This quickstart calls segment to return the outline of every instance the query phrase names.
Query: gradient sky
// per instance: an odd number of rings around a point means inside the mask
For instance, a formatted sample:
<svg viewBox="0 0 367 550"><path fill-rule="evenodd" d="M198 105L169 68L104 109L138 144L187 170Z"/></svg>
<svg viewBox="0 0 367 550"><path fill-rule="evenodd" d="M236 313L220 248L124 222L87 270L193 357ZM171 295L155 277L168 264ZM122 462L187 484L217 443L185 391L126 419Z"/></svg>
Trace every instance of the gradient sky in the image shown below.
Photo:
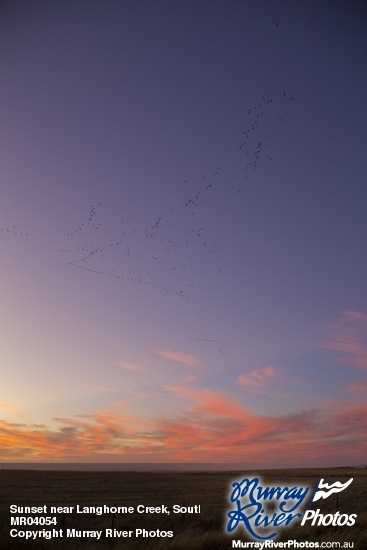
<svg viewBox="0 0 367 550"><path fill-rule="evenodd" d="M0 460L7 462L240 462L246 467L359 465L365 463L367 452L367 324L366 51L366 3L358 1L246 1L153 2L75 1L3 2L0 14L0 137L1 197L0 201L1 293L0 363L2 374L0 401Z"/></svg>

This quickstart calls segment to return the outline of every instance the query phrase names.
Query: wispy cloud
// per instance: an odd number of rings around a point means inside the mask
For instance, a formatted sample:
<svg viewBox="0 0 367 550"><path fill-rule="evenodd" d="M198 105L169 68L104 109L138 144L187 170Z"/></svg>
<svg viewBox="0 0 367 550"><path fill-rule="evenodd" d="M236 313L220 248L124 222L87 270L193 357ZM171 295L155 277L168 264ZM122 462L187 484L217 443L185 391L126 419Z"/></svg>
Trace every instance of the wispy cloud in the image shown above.
<svg viewBox="0 0 367 550"><path fill-rule="evenodd" d="M323 330L325 336L323 340L318 343L320 347L336 351L341 354L340 359L343 363L364 369L367 369L367 314L360 312L345 310L339 319L334 323L326 326Z"/></svg>
<svg viewBox="0 0 367 550"><path fill-rule="evenodd" d="M134 372L148 372L150 369L144 363L140 363L125 361L121 361L123 362L118 362L114 364L117 365L117 366Z"/></svg>
<svg viewBox="0 0 367 550"><path fill-rule="evenodd" d="M135 400L138 399L145 399L143 400L152 399L158 399L161 397L161 393L162 392L149 390L150 391L140 391L128 389L127 388L126 393L128 396L132 396Z"/></svg>
<svg viewBox="0 0 367 550"><path fill-rule="evenodd" d="M189 383L198 381L198 376L194 375L188 375L190 376L186 376L184 379L185 382Z"/></svg>
<svg viewBox="0 0 367 550"><path fill-rule="evenodd" d="M8 410L9 411L14 412L18 411L18 406L14 404L6 403L0 403L0 409Z"/></svg>
<svg viewBox="0 0 367 550"><path fill-rule="evenodd" d="M184 396L188 393L188 391L184 386L172 385L166 384L162 386L162 389L166 391Z"/></svg>
<svg viewBox="0 0 367 550"><path fill-rule="evenodd" d="M363 449L365 454L367 450L367 402L355 402L353 403L343 403L336 407L334 411L329 414L322 431L325 438L330 441L335 441L340 445L355 441L356 435L364 437L359 443L359 452ZM353 452L352 445L351 446L351 452Z"/></svg>
<svg viewBox="0 0 367 550"><path fill-rule="evenodd" d="M236 381L238 385L244 386L248 389L253 390L262 387L267 384L273 379L276 373L275 368L270 365L262 368L255 369L248 373L243 373L239 375Z"/></svg>
<svg viewBox="0 0 367 550"><path fill-rule="evenodd" d="M124 392L120 389L122 388L113 387L101 386L89 386L92 390L100 392L110 393L113 394L120 394Z"/></svg>
<svg viewBox="0 0 367 550"><path fill-rule="evenodd" d="M353 382L352 382L344 386L344 389L354 392L365 391L367 390L367 381L363 380L358 380Z"/></svg>
<svg viewBox="0 0 367 550"><path fill-rule="evenodd" d="M35 461L47 461L60 460L85 462L105 459L130 462L163 461L222 462L236 462L245 460L247 464L261 464L268 467L275 466L329 465L363 463L367 450L367 402L330 404L329 408L301 411L276 416L255 414L231 394L210 389L196 390L167 385L164 389L176 397L174 408L170 408L169 414L149 417L131 413L128 403L118 403L110 409L101 409L73 417L59 417L48 425L35 426L31 424L0 421L0 460Z"/></svg>
<svg viewBox="0 0 367 550"><path fill-rule="evenodd" d="M209 389L198 390L192 389L188 389L182 386L163 385L163 389L174 394L182 399L196 403L199 411L215 416L237 418L242 418L248 413L243 404L238 402L234 397L229 394Z"/></svg>
<svg viewBox="0 0 367 550"><path fill-rule="evenodd" d="M188 365L193 366L200 366L200 361L192 355L186 353L174 351L166 349L153 349L154 353L171 360Z"/></svg>
<svg viewBox="0 0 367 550"><path fill-rule="evenodd" d="M18 404L6 403L2 402L4 403L0 403L0 410L6 411L8 414L8 415L12 416L21 417L21 410Z"/></svg>

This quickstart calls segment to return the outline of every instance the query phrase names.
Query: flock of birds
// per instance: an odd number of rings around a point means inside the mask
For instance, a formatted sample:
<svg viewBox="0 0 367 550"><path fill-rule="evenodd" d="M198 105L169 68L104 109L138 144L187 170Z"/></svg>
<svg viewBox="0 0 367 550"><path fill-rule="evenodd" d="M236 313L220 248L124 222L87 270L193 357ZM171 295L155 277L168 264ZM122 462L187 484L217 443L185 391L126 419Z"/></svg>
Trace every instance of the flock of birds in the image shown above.
<svg viewBox="0 0 367 550"><path fill-rule="evenodd" d="M0 228L0 232L9 234L22 236L27 237L28 237L28 233L18 230L16 226L12 225L14 226L5 226L7 227Z"/></svg>
<svg viewBox="0 0 367 550"><path fill-rule="evenodd" d="M208 226L208 220L216 218L216 212L211 212L212 218L207 214L215 208L215 201L211 200L213 193L243 192L250 177L258 168L260 162L272 160L271 156L265 153L267 146L262 139L258 139L261 124L270 109L274 110L274 105L279 106L279 99L292 102L296 99L284 90L277 100L263 97L247 111L247 125L242 131L242 142L237 146L241 156L240 163L242 174L235 182L226 177L226 167L220 165L204 176L194 186L186 180L182 182L187 192L186 199L175 205L165 205L165 210L144 227L133 227L126 220L126 216L119 219L119 226L115 227L116 237L111 239L112 231L107 229L109 212L104 217L104 204L100 202L91 205L89 211L81 222L65 234L65 246L59 250L64 257L66 265L98 276L111 278L163 291L188 302L195 302L195 265L211 264L211 258L218 256L223 244L211 241L210 236L212 227ZM1 233L16 235L22 237L29 237L28 233L20 230L15 225L0 228ZM223 269L219 264L212 272L219 276L223 275Z"/></svg>

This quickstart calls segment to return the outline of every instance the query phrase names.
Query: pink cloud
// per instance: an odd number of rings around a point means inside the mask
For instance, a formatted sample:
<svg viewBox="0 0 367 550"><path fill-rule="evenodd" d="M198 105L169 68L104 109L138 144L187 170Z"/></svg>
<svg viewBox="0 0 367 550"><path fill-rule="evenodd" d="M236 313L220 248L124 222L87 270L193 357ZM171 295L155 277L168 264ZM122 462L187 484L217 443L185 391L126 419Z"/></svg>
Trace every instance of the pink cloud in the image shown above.
<svg viewBox="0 0 367 550"><path fill-rule="evenodd" d="M164 386L163 384L163 389L166 391L174 393L181 395L184 395L187 391L184 386L175 386L167 384L165 384Z"/></svg>
<svg viewBox="0 0 367 550"><path fill-rule="evenodd" d="M153 351L157 354L168 359L181 363L192 366L200 366L200 361L192 355L179 352L172 351L167 349L154 349Z"/></svg>
<svg viewBox="0 0 367 550"><path fill-rule="evenodd" d="M283 466L360 464L365 462L367 447L367 403L334 403L322 410L306 410L275 416L255 414L230 394L209 389L199 390L189 390L181 386L166 386L165 390L178 397L174 410L170 409L168 414L147 418L129 411L127 404L117 404L113 410L102 409L72 418L56 418L51 426L38 426L0 421L0 460L7 460L52 462L56 460L89 462L99 460L137 462L187 461L194 462L239 462L267 467Z"/></svg>
<svg viewBox="0 0 367 550"><path fill-rule="evenodd" d="M320 347L340 352L341 356L341 361L348 365L358 367L363 369L367 367L367 315L360 312L345 310L340 318L334 323L324 327L325 339L318 343Z"/></svg>
<svg viewBox="0 0 367 550"><path fill-rule="evenodd" d="M115 363L118 366L122 368L130 370L134 372L147 372L150 370L149 369L145 364L132 362L124 361Z"/></svg>
<svg viewBox="0 0 367 550"><path fill-rule="evenodd" d="M276 374L275 370L273 366L270 365L263 368L255 369L247 374L243 373L238 376L236 383L240 385L244 386L250 389L260 387L266 385Z"/></svg>
<svg viewBox="0 0 367 550"><path fill-rule="evenodd" d="M190 375L184 378L184 380L185 382L189 383L198 381L198 377L195 375Z"/></svg>
<svg viewBox="0 0 367 550"><path fill-rule="evenodd" d="M244 419L242 418L248 414L244 406L231 396L222 392L209 389L200 390L188 389L182 386L174 386L166 385L162 387L167 391L174 393L179 397L185 400L194 402L200 412L208 413L213 416L217 416Z"/></svg>
<svg viewBox="0 0 367 550"><path fill-rule="evenodd" d="M323 434L325 438L334 440L337 443L344 445L348 443L354 445L357 437L364 436L359 443L359 448L367 450L367 402L356 402L354 403L341 403L325 420Z"/></svg>
<svg viewBox="0 0 367 550"><path fill-rule="evenodd" d="M354 392L355 391L366 391L367 389L367 381L361 380L357 380L359 381L355 381L348 384L344 387L346 390Z"/></svg>
<svg viewBox="0 0 367 550"><path fill-rule="evenodd" d="M230 418L234 420L242 421L249 417L249 413L242 403L239 402L229 395L211 390L204 390L200 392L195 392L195 398L197 402L198 411L205 414L215 417L216 416L222 418Z"/></svg>
<svg viewBox="0 0 367 550"><path fill-rule="evenodd" d="M139 391L127 389L125 394L132 396L135 400L138 399L145 399L143 400L150 399L156 399L161 397L161 393L157 391Z"/></svg>

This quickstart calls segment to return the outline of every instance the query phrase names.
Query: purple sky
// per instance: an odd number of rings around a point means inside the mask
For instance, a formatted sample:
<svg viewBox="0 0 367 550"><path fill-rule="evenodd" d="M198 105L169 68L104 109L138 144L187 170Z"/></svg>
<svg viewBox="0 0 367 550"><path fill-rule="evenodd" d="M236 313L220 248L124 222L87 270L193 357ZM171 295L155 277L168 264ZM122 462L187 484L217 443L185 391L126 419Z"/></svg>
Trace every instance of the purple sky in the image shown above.
<svg viewBox="0 0 367 550"><path fill-rule="evenodd" d="M221 1L217 2L73 2L3 3L0 15L1 127L1 198L0 202L1 292L0 366L3 372L0 399L0 457L2 461L141 462L240 462L252 467L362 464L366 455L367 328L366 101L366 6L364 2Z"/></svg>

